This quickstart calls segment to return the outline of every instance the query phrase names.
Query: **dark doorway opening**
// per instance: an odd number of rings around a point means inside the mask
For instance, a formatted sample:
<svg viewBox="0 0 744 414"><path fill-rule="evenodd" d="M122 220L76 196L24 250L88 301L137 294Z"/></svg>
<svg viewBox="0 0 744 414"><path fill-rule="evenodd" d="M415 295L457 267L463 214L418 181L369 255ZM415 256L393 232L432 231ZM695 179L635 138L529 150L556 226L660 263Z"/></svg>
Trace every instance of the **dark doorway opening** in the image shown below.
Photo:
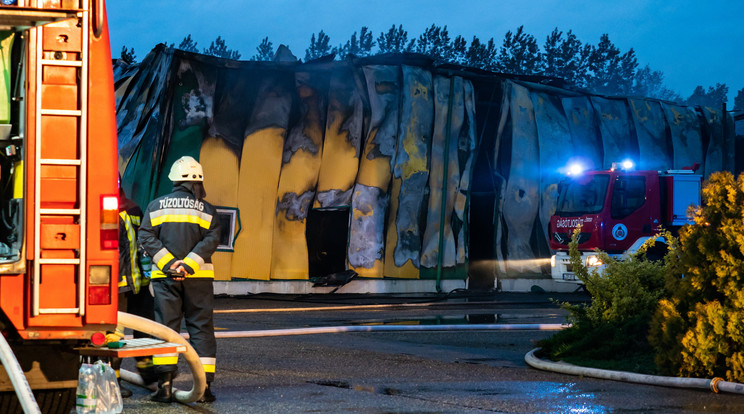
<svg viewBox="0 0 744 414"><path fill-rule="evenodd" d="M346 256L349 221L349 207L336 209L311 209L307 217L306 236L309 259L309 277L320 277L346 270Z"/></svg>

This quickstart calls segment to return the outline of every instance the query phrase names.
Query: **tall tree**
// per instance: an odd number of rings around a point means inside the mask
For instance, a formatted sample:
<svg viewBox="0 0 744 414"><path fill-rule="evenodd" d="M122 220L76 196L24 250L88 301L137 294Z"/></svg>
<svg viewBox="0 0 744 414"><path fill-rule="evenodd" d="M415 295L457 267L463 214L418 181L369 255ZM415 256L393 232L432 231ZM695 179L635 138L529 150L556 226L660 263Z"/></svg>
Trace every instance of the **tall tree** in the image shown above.
<svg viewBox="0 0 744 414"><path fill-rule="evenodd" d="M238 51L227 48L225 40L220 37L222 36L217 36L216 41L211 42L209 47L204 49L203 53L207 55L215 56L217 57L235 60L239 59L241 55Z"/></svg>
<svg viewBox="0 0 744 414"><path fill-rule="evenodd" d="M178 49L183 50L188 52L199 53L199 51L197 47L197 42L196 42L192 39L191 34L188 34L181 42L178 47Z"/></svg>
<svg viewBox="0 0 744 414"><path fill-rule="evenodd" d="M394 24L386 33L381 32L377 39L378 53L400 53L413 51L415 46L415 39L408 41L408 32L403 29L401 24L396 28Z"/></svg>
<svg viewBox="0 0 744 414"><path fill-rule="evenodd" d="M452 43L452 52L450 62L455 63L462 64L466 62L466 58L467 52L468 47L467 42L464 37L458 35Z"/></svg>
<svg viewBox="0 0 744 414"><path fill-rule="evenodd" d="M541 69L541 54L536 39L531 35L524 32L524 26L520 26L513 34L510 30L505 35L502 47L500 48L496 65L496 69L505 73L530 75L540 73Z"/></svg>
<svg viewBox="0 0 744 414"><path fill-rule="evenodd" d="M543 49L542 63L543 71L545 75L564 79L567 82L577 87L585 87L591 49L590 45L582 45L573 32L569 31L565 34L556 27L551 34L547 36Z"/></svg>
<svg viewBox="0 0 744 414"><path fill-rule="evenodd" d="M306 50L305 57L305 61L316 59L336 52L336 50L331 48L330 43L330 37L321 30L318 34L317 39L315 34L312 34L311 39L310 47Z"/></svg>
<svg viewBox="0 0 744 414"><path fill-rule="evenodd" d="M716 83L716 86L709 86L707 90L702 86L698 85L694 90L691 96L687 99L686 103L691 106L705 106L717 109L722 108L723 103L727 103L727 96L729 89L726 84Z"/></svg>
<svg viewBox="0 0 744 414"><path fill-rule="evenodd" d="M126 46L123 46L120 55L120 59L127 64L132 64L136 62L136 57L135 52L133 48L130 48L128 51Z"/></svg>
<svg viewBox="0 0 744 414"><path fill-rule="evenodd" d="M633 89L632 93L636 95L655 98L665 100L681 103L683 101L680 95L676 92L667 88L663 82L663 73L659 71L654 71L647 65L643 68L636 71Z"/></svg>
<svg viewBox="0 0 744 414"><path fill-rule="evenodd" d="M593 46L589 58L589 64L590 74L587 87L596 92L611 95L627 95L632 93L633 82L638 63L633 49L623 54L610 40L608 34L603 34L597 46Z"/></svg>
<svg viewBox="0 0 744 414"><path fill-rule="evenodd" d="M266 36L256 48L257 54L253 56L252 60L257 61L271 61L274 56L274 51L272 43L268 39Z"/></svg>
<svg viewBox="0 0 744 414"><path fill-rule="evenodd" d="M352 55L360 57L371 55L371 51L375 44L372 33L366 26L363 26L359 33L358 39L356 30L352 35L349 41L347 41L345 45L339 46L338 51L342 58L348 55Z"/></svg>
<svg viewBox="0 0 744 414"><path fill-rule="evenodd" d="M495 62L497 54L497 50L493 37L487 43L483 44L478 38L474 36L466 53L465 60L466 65L487 70L491 70L495 69Z"/></svg>
<svg viewBox="0 0 744 414"><path fill-rule="evenodd" d="M442 28L433 24L422 33L419 37L416 46L416 52L428 55L436 61L440 62L445 61L451 61L453 58L453 45L448 33L447 27L446 25Z"/></svg>
<svg viewBox="0 0 744 414"><path fill-rule="evenodd" d="M736 96L734 100L734 110L739 111L744 111L744 88L742 88L742 89L738 91Z"/></svg>

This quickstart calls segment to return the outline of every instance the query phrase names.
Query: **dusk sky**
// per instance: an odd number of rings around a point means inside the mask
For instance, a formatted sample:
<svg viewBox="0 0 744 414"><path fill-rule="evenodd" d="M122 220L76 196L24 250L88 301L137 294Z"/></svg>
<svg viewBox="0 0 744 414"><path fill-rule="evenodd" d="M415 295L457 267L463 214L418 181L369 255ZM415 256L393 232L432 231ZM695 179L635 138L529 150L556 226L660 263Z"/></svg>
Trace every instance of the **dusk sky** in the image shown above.
<svg viewBox="0 0 744 414"><path fill-rule="evenodd" d="M287 45L298 58L303 58L312 34L322 30L329 35L333 47L345 43L355 31L366 25L376 37L392 26L402 24L410 38L417 37L431 24L446 25L451 38L461 35L469 42L475 35L483 42L493 37L499 47L505 34L523 24L527 33L535 36L541 49L546 37L555 27L564 32L572 30L583 43L597 44L603 32L623 52L634 49L641 67L647 65L664 73L666 86L687 98L697 85L712 86L719 82L729 85L729 109L738 90L744 88L744 0L631 0L615 1L593 0L544 0L522 1L488 0L398 0L322 0L221 0L149 0L145 3L126 0L108 0L107 4L113 55L117 58L123 45L134 48L139 61L157 44L163 42L179 44L186 35L191 34L200 50L207 47L220 34L229 48L238 50L245 60L251 59L263 37L268 36L275 49L281 44Z"/></svg>

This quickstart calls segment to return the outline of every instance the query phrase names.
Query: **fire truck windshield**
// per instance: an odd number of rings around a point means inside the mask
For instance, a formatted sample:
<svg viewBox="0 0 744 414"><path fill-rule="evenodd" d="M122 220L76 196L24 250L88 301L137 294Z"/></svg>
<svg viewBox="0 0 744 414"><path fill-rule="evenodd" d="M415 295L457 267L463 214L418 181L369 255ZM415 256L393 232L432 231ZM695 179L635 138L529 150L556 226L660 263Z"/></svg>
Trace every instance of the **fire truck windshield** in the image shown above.
<svg viewBox="0 0 744 414"><path fill-rule="evenodd" d="M594 214L599 213L603 209L610 177L608 174L595 174L563 181L559 186L559 192L556 215L563 216L577 216L587 214Z"/></svg>

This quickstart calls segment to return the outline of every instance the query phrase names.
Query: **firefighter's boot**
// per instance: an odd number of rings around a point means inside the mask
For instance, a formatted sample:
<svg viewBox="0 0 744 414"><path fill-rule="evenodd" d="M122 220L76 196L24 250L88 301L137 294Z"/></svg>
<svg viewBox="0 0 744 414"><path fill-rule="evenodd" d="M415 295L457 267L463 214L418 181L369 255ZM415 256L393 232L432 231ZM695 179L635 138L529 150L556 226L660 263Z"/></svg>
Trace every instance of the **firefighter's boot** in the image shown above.
<svg viewBox="0 0 744 414"><path fill-rule="evenodd" d="M151 396L151 400L156 402L169 403L173 401L172 388L173 372L168 372L166 373L161 373L159 374L157 391Z"/></svg>
<svg viewBox="0 0 744 414"><path fill-rule="evenodd" d="M138 358L136 364L137 370L143 381L147 385L154 383L158 380L158 376L155 372L155 368L152 361L152 358L148 357Z"/></svg>
<svg viewBox="0 0 744 414"><path fill-rule="evenodd" d="M197 403L211 403L215 401L216 400L216 396L211 392L211 382L208 382L205 390L203 395L202 396L198 401L197 399Z"/></svg>

